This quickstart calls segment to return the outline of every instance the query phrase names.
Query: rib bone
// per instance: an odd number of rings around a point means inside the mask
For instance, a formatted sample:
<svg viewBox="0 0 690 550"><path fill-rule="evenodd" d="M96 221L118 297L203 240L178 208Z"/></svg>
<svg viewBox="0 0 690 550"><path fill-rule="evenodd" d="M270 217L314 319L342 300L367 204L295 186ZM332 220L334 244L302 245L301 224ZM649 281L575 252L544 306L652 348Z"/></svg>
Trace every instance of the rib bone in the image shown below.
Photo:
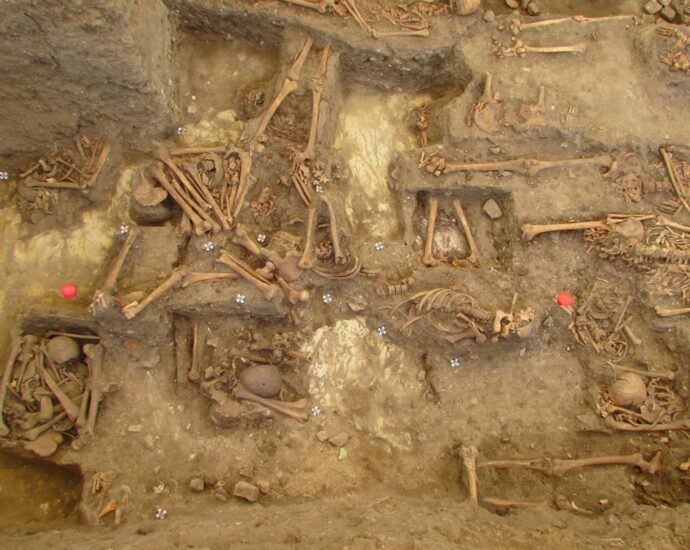
<svg viewBox="0 0 690 550"><path fill-rule="evenodd" d="M432 194L429 198L429 205L426 240L422 262L427 266L435 266L438 262L433 255L433 238L438 208L438 198Z"/></svg>
<svg viewBox="0 0 690 550"><path fill-rule="evenodd" d="M539 471L546 475L560 477L574 470L590 466L613 465L627 465L634 466L646 473L654 474L659 471L661 464L661 453L659 452L649 461L645 460L641 454L605 456L581 459L559 459L543 458L531 460L500 460L486 461L479 464L480 468L488 467L497 468L525 468Z"/></svg>
<svg viewBox="0 0 690 550"><path fill-rule="evenodd" d="M453 205L456 215L462 226L471 251L470 255L467 259L470 263L476 266L479 265L479 258L480 256L478 247L472 234L470 226L463 209L460 199L457 198L453 200Z"/></svg>

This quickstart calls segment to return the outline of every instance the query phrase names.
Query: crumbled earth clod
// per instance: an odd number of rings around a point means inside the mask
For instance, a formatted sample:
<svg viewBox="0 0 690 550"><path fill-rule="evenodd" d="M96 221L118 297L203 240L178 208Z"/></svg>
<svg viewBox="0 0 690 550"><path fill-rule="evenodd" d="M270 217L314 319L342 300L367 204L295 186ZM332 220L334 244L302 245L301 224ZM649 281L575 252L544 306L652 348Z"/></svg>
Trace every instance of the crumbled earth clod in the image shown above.
<svg viewBox="0 0 690 550"><path fill-rule="evenodd" d="M259 499L260 489L255 485L245 481L240 481L235 484L233 491L233 495L244 500L254 503Z"/></svg>

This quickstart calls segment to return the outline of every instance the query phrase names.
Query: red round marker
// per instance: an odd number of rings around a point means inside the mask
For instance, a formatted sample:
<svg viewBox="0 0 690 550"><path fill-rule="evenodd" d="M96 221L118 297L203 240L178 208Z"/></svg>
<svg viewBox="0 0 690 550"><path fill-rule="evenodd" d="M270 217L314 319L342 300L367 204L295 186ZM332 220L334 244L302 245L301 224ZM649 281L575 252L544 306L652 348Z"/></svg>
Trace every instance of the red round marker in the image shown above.
<svg viewBox="0 0 690 550"><path fill-rule="evenodd" d="M571 306L574 302L574 298L572 294L568 291L560 291L557 295L557 301L558 305L563 306Z"/></svg>
<svg viewBox="0 0 690 550"><path fill-rule="evenodd" d="M63 284L60 288L60 293L64 298L69 299L75 298L78 292L78 287L73 283L68 283Z"/></svg>

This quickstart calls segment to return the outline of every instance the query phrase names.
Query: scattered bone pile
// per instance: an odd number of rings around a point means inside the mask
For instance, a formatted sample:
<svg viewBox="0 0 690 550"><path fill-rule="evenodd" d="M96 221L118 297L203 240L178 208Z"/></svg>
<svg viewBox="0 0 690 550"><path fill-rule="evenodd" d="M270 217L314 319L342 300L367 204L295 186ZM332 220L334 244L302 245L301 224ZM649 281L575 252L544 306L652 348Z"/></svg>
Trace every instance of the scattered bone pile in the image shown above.
<svg viewBox="0 0 690 550"><path fill-rule="evenodd" d="M224 426L234 425L239 419L250 420L262 419L274 412L301 421L307 421L307 399L297 397L293 387L285 385L283 372L303 366L308 358L297 349L300 343L296 334L292 332L274 333L270 341L254 330L246 330L244 335L228 355L223 350L224 362L215 362L217 343L212 336L199 329L199 322L193 321L191 331L191 357L188 368L187 379L199 387L199 391L213 402L209 416L214 423Z"/></svg>
<svg viewBox="0 0 690 550"><path fill-rule="evenodd" d="M679 29L673 29L666 27L661 27L656 31L662 36L670 38L675 41L666 53L659 55L660 62L667 66L671 72L683 72L690 77L690 36Z"/></svg>
<svg viewBox="0 0 690 550"><path fill-rule="evenodd" d="M73 439L73 446L89 442L94 436L99 403L102 396L100 386L104 351L97 338L92 335L47 333L45 337L28 334L13 338L12 346L0 388L0 435L11 444L17 444L26 450L43 457L52 456L65 439Z"/></svg>
<svg viewBox="0 0 690 550"><path fill-rule="evenodd" d="M78 135L75 139L75 147L71 149L65 149L55 153L44 159L40 159L21 173L18 188L18 203L20 210L27 212L37 210L47 214L52 214L59 201L61 190L74 190L85 191L94 185L108 157L110 150L110 145L106 142L91 139L83 135Z"/></svg>
<svg viewBox="0 0 690 550"><path fill-rule="evenodd" d="M414 324L423 320L442 335L445 342L456 343L465 339L474 339L478 345L490 339L494 342L515 335L521 338L530 337L534 327L534 313L530 307L514 312L518 296L514 296L512 305L509 312L498 310L494 312L483 309L471 295L459 291L443 288L437 288L417 293L393 307L390 313L393 318L401 318L401 331L411 333Z"/></svg>

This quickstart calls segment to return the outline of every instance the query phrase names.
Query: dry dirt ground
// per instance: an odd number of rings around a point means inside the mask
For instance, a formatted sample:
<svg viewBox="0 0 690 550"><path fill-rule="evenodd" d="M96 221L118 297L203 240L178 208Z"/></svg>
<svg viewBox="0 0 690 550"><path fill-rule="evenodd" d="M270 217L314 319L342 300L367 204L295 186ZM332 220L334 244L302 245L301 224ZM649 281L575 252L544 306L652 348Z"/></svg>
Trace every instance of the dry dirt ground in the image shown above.
<svg viewBox="0 0 690 550"><path fill-rule="evenodd" d="M9 1L7 57L21 60L1 96L11 134L3 136L1 295L5 371L3 456L0 460L0 547L265 548L686 548L690 546L689 316L660 314L690 305L690 35L688 2L673 2L679 12L672 23L643 11L642 2L538 2L543 13L536 17L493 0L468 17L449 11L445 2L336 1L325 13L279 1L166 0L138 3L100 0L82 6L48 2L45 9ZM41 348L55 331L76 335L77 352L63 364ZM625 377L640 399L630 404L617 391ZM79 286L77 297L65 300L56 290L67 280ZM536 228L531 225L584 221L587 228ZM39 40L54 29L65 34L64 44ZM253 396L275 383L267 408ZM609 457L596 466L567 461ZM21 335L15 362L11 333ZM41 95L41 81L51 83L50 97ZM80 417L66 414L70 400Z"/></svg>

